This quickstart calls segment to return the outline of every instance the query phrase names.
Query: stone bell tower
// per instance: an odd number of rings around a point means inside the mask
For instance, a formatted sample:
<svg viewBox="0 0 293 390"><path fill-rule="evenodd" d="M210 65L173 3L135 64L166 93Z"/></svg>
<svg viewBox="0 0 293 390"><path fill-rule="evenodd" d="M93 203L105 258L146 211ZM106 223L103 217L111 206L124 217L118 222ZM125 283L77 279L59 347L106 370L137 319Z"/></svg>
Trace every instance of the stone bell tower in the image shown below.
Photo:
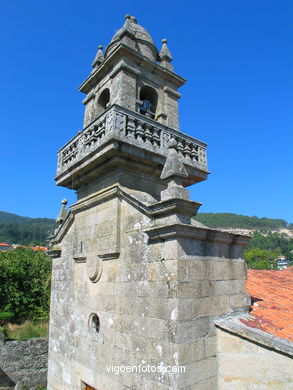
<svg viewBox="0 0 293 390"><path fill-rule="evenodd" d="M84 127L102 113L108 105L115 104L134 112L141 113L154 120L177 130L179 126L178 117L178 105L177 101L180 95L176 90L186 81L173 72L172 58L167 46L167 41L163 39L163 46L161 52L159 53L151 37L143 27L137 24L136 18L127 15L124 26L114 35L104 54L100 45L92 64L93 70L90 76L82 85L80 91L87 94L84 102L86 109ZM146 100L151 107L143 105ZM160 61L160 67L156 64Z"/></svg>
<svg viewBox="0 0 293 390"><path fill-rule="evenodd" d="M241 256L247 238L207 228L192 219L201 204L189 200L189 192L185 187L206 179L208 175L205 144L179 131L178 102L180 94L177 90L186 81L173 71L171 54L164 39L159 53L148 32L131 16L127 15L123 27L117 31L104 52L100 45L92 64L92 72L79 89L87 95L83 102L85 106L84 128L59 150L56 180L57 185L76 190L78 199L68 213L65 200L57 220L59 225L52 239L51 255L53 259L48 386L48 390L85 389L107 390L126 389L216 389L216 360L214 320L222 315L238 313L247 310L248 300L244 290L245 268Z"/></svg>

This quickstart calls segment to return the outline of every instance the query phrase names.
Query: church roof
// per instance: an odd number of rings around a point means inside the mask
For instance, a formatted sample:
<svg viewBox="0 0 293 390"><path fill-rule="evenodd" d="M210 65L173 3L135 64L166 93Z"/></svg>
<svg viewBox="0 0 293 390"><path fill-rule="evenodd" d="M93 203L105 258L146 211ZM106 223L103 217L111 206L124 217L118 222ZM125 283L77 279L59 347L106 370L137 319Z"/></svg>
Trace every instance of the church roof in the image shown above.
<svg viewBox="0 0 293 390"><path fill-rule="evenodd" d="M126 15L124 24L114 35L111 41L106 49L105 56L106 58L113 50L122 40L122 38L126 35L135 43L135 47L138 52L148 58L156 62L159 60L159 54L157 49L151 36L145 28L138 24L136 19L134 16Z"/></svg>
<svg viewBox="0 0 293 390"><path fill-rule="evenodd" d="M293 267L288 268L280 271L276 270L249 270L246 287L248 292L252 298L251 314L252 318L248 320L240 319L245 325L265 331L281 338L293 341Z"/></svg>
<svg viewBox="0 0 293 390"><path fill-rule="evenodd" d="M146 29L137 23L135 18L134 17L130 17L131 24L130 25L131 30L133 31L136 39L144 40L145 41L155 46L155 45L152 38ZM113 42L120 39L120 36L123 31L124 27L123 25L116 33L115 33L111 41L112 42Z"/></svg>

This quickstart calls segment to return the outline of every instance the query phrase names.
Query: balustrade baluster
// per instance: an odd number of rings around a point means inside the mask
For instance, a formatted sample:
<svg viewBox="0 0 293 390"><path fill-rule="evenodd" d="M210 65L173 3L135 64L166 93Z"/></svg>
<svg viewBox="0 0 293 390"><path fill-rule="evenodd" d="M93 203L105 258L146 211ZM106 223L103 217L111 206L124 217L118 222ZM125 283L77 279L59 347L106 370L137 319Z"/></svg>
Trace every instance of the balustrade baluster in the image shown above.
<svg viewBox="0 0 293 390"><path fill-rule="evenodd" d="M152 141L151 143L152 137L151 126L149 124L145 124L145 131L144 136L145 134L145 140L146 144L151 145L152 145Z"/></svg>
<svg viewBox="0 0 293 390"><path fill-rule="evenodd" d="M130 138L135 138L135 122L133 118L128 117L127 126L127 136L132 137Z"/></svg>
<svg viewBox="0 0 293 390"><path fill-rule="evenodd" d="M137 127L135 133L136 134L136 138L137 140L141 140L142 141L143 139L144 131L142 127L143 123L144 122L138 121L137 122Z"/></svg>
<svg viewBox="0 0 293 390"><path fill-rule="evenodd" d="M172 139L176 140L177 144L175 147L179 155L193 164L197 162L203 166L206 166L206 151L204 145L197 143L197 141L180 133L166 127L157 122L152 123L152 121L142 120L133 113L119 112L119 109L109 111L103 116L94 121L75 137L73 141L60 152L60 156L59 171L62 171L66 167L92 151L103 142L103 137L112 131L118 132L126 135L125 142L132 142L131 140L135 139L150 146L151 145L155 148L161 148L166 152Z"/></svg>
<svg viewBox="0 0 293 390"><path fill-rule="evenodd" d="M182 139L178 139L177 144L177 148L176 148L179 155L185 156L183 155L184 149Z"/></svg>
<svg viewBox="0 0 293 390"><path fill-rule="evenodd" d="M191 155L190 157L191 151L191 150L188 143L186 141L185 143L184 152L185 158L191 160Z"/></svg>
<svg viewBox="0 0 293 390"><path fill-rule="evenodd" d="M154 127L153 128L153 132L152 137L153 145L156 146L160 147L160 130L158 128Z"/></svg>
<svg viewBox="0 0 293 390"><path fill-rule="evenodd" d="M191 144L191 151L190 156L191 154L191 159L194 161L198 161L198 146L197 146L193 144Z"/></svg>

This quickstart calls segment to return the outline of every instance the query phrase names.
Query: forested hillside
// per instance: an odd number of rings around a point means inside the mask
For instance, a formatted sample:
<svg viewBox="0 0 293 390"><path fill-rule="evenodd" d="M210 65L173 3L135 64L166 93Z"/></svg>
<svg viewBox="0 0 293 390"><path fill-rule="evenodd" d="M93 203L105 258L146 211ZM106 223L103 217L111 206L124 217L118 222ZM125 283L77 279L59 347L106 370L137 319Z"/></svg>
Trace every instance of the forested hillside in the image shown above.
<svg viewBox="0 0 293 390"><path fill-rule="evenodd" d="M276 219L252 217L226 213L199 213L196 217L197 220L206 225L213 228L238 228L254 230L252 237L245 253L245 257L250 267L255 268L271 268L273 259L280 255L284 255L288 259L293 260L293 238L285 234L278 232L271 233L274 231L285 228L293 230L293 225L281 219ZM47 245L47 239L56 227L55 220L46 218L36 218L22 217L17 215L4 212L0 212L0 242L8 242L16 244L29 245Z"/></svg>
<svg viewBox="0 0 293 390"><path fill-rule="evenodd" d="M293 228L292 224L288 224L288 222L282 219L259 218L255 216L246 216L229 213L198 213L195 219L204 224L210 227L219 228L239 228L257 230L277 230L283 228Z"/></svg>
<svg viewBox="0 0 293 390"><path fill-rule="evenodd" d="M34 218L24 217L9 213L1 211L0 214L0 242L8 242L17 244L28 245L46 245L46 240L49 235L53 232L56 227L55 221L53 219L43 218Z"/></svg>
<svg viewBox="0 0 293 390"><path fill-rule="evenodd" d="M252 236L244 254L245 259L249 268L258 269L273 269L277 268L277 258L280 256L285 256L286 260L293 261L293 238L282 232L277 231L281 229L288 229L293 230L293 224L281 219L259 218L227 213L200 213L196 216L196 220L212 228L241 229L248 229L253 231Z"/></svg>

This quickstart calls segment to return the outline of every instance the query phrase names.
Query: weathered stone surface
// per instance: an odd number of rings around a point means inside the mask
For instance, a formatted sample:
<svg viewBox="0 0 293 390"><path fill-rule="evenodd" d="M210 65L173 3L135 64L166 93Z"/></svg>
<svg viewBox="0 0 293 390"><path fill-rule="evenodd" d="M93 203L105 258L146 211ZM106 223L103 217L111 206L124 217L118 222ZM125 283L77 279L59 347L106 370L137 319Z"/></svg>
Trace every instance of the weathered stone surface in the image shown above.
<svg viewBox="0 0 293 390"><path fill-rule="evenodd" d="M47 381L48 342L48 339L29 339L31 340L19 341L7 341L0 343L0 388L14 388L15 384L20 389L34 390L40 387L46 387Z"/></svg>
<svg viewBox="0 0 293 390"><path fill-rule="evenodd" d="M248 237L211 229L192 220L201 203L190 201L186 186L207 179L206 145L178 131L177 89L185 82L168 65L171 58L165 45L161 53L161 65L151 59L158 54L147 32L128 15L125 24L114 37L104 54L99 53L94 62L94 70L81 87L81 91L87 93L84 128L58 152L57 184L77 190L78 198L52 239L52 243L60 249L60 258L53 258L48 385L49 390L79 390L83 382L97 389L112 390L129 389L216 390L215 318L248 309L243 285L246 270L241 257ZM162 371L128 372L125 367L129 366L150 367L184 366L186 372ZM117 373L110 369L116 366L124 366L124 371Z"/></svg>
<svg viewBox="0 0 293 390"><path fill-rule="evenodd" d="M175 148L177 145L177 143L174 139L175 143L171 145L171 140L169 146L169 150L161 175L161 179L165 180L170 179L176 177L184 179L184 178L188 177L188 175L183 163Z"/></svg>
<svg viewBox="0 0 293 390"><path fill-rule="evenodd" d="M218 372L218 389L251 389L255 388L260 389L293 389L293 352L292 343L286 341L265 333L261 330L249 328L236 318L228 318L217 321L217 350Z"/></svg>
<svg viewBox="0 0 293 390"><path fill-rule="evenodd" d="M271 388L290 389L293 387L293 360L274 350L264 348L254 343L247 339L219 330L217 330L219 347L218 356L218 389L251 389L249 388L265 389Z"/></svg>

